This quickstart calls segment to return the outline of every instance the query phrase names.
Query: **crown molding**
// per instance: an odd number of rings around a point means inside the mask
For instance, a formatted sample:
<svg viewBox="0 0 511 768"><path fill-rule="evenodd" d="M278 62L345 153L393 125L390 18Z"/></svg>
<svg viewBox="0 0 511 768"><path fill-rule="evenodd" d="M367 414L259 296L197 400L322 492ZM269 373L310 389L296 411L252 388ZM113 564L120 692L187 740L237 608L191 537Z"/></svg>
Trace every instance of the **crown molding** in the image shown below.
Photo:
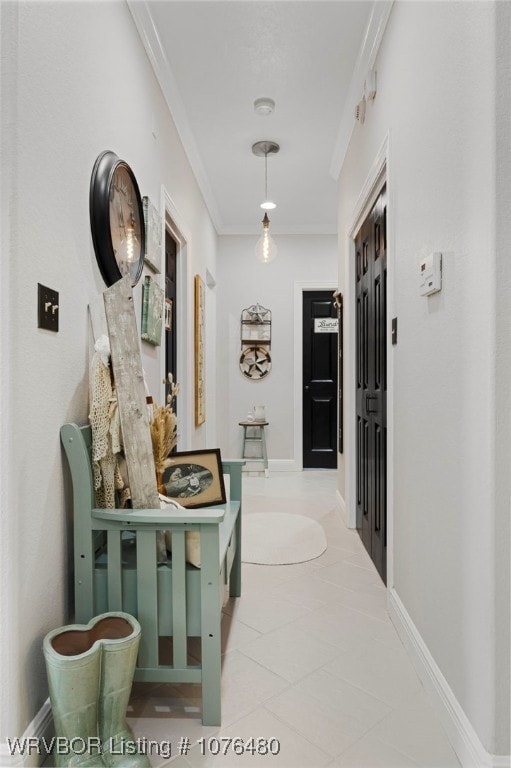
<svg viewBox="0 0 511 768"><path fill-rule="evenodd" d="M225 229L194 137L187 117L185 107L174 76L156 28L154 20L146 2L138 0L127 0L128 6L148 57L156 76L179 136L185 152L214 225L217 232L221 232Z"/></svg>
<svg viewBox="0 0 511 768"><path fill-rule="evenodd" d="M336 181L340 173L356 121L354 117L355 108L361 97L364 89L364 83L367 72L374 66L388 20L395 0L377 0L373 3L373 7L351 80L342 116L330 168L330 174Z"/></svg>

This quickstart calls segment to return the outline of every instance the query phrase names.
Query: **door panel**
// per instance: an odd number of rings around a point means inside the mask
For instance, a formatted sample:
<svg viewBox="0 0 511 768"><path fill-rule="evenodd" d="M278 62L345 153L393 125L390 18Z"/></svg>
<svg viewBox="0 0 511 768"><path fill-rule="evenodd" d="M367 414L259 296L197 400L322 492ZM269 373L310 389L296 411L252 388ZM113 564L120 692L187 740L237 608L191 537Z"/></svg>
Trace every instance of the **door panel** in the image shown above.
<svg viewBox="0 0 511 768"><path fill-rule="evenodd" d="M363 542L383 580L386 581L386 477L387 455L386 414L386 193L385 187L355 237L356 255L356 379L357 383L356 404L357 436L357 526Z"/></svg>
<svg viewBox="0 0 511 768"><path fill-rule="evenodd" d="M338 365L337 332L320 332L316 327L315 320L336 318L337 314L329 291L305 291L303 295L303 468L337 468L337 369Z"/></svg>
<svg viewBox="0 0 511 768"><path fill-rule="evenodd" d="M166 316L170 319L170 327L165 327L165 341L166 373L172 373L175 382L177 382L177 329L176 325L177 317L177 243L167 229L165 232L165 300L172 303ZM169 385L167 380L166 391L167 396L169 393ZM177 409L177 404L175 403L173 408Z"/></svg>

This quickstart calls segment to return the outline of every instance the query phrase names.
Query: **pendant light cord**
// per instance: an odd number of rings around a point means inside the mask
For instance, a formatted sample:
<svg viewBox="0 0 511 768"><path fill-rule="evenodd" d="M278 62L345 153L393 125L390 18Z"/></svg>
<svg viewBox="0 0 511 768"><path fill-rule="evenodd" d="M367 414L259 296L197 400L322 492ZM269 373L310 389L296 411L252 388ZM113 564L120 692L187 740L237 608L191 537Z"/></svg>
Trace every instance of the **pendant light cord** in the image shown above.
<svg viewBox="0 0 511 768"><path fill-rule="evenodd" d="M267 183L267 152L265 152L265 195L264 202L268 202Z"/></svg>

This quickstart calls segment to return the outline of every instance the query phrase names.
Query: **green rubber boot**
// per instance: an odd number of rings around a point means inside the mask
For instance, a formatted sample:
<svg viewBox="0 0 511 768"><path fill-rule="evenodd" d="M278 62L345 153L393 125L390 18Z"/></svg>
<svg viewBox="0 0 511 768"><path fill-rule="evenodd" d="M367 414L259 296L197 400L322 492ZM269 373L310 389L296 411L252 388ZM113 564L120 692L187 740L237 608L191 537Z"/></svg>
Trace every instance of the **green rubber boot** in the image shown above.
<svg viewBox="0 0 511 768"><path fill-rule="evenodd" d="M102 754L104 765L114 768L151 768L148 756L139 752L133 734L126 721L126 711L129 701L141 633L140 625L134 617L125 613L109 613L110 621L116 624L119 631L118 639L103 639L101 648L102 654L98 708L98 733L102 743Z"/></svg>
<svg viewBox="0 0 511 768"><path fill-rule="evenodd" d="M101 646L97 643L91 644L85 637L83 625L72 625L56 629L46 635L43 645L55 731L57 739L52 763L58 768L96 768L104 765L101 757L97 726L98 702L101 656Z"/></svg>

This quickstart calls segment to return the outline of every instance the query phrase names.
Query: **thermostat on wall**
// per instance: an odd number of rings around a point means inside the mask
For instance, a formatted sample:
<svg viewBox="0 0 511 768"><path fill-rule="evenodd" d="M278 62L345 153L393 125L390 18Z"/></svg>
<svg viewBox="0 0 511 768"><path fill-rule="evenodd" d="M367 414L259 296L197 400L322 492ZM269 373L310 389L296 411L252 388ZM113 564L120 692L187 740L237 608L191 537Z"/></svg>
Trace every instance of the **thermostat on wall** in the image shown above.
<svg viewBox="0 0 511 768"><path fill-rule="evenodd" d="M427 296L437 292L441 290L442 272L442 255L439 251L430 254L420 262L420 295Z"/></svg>

